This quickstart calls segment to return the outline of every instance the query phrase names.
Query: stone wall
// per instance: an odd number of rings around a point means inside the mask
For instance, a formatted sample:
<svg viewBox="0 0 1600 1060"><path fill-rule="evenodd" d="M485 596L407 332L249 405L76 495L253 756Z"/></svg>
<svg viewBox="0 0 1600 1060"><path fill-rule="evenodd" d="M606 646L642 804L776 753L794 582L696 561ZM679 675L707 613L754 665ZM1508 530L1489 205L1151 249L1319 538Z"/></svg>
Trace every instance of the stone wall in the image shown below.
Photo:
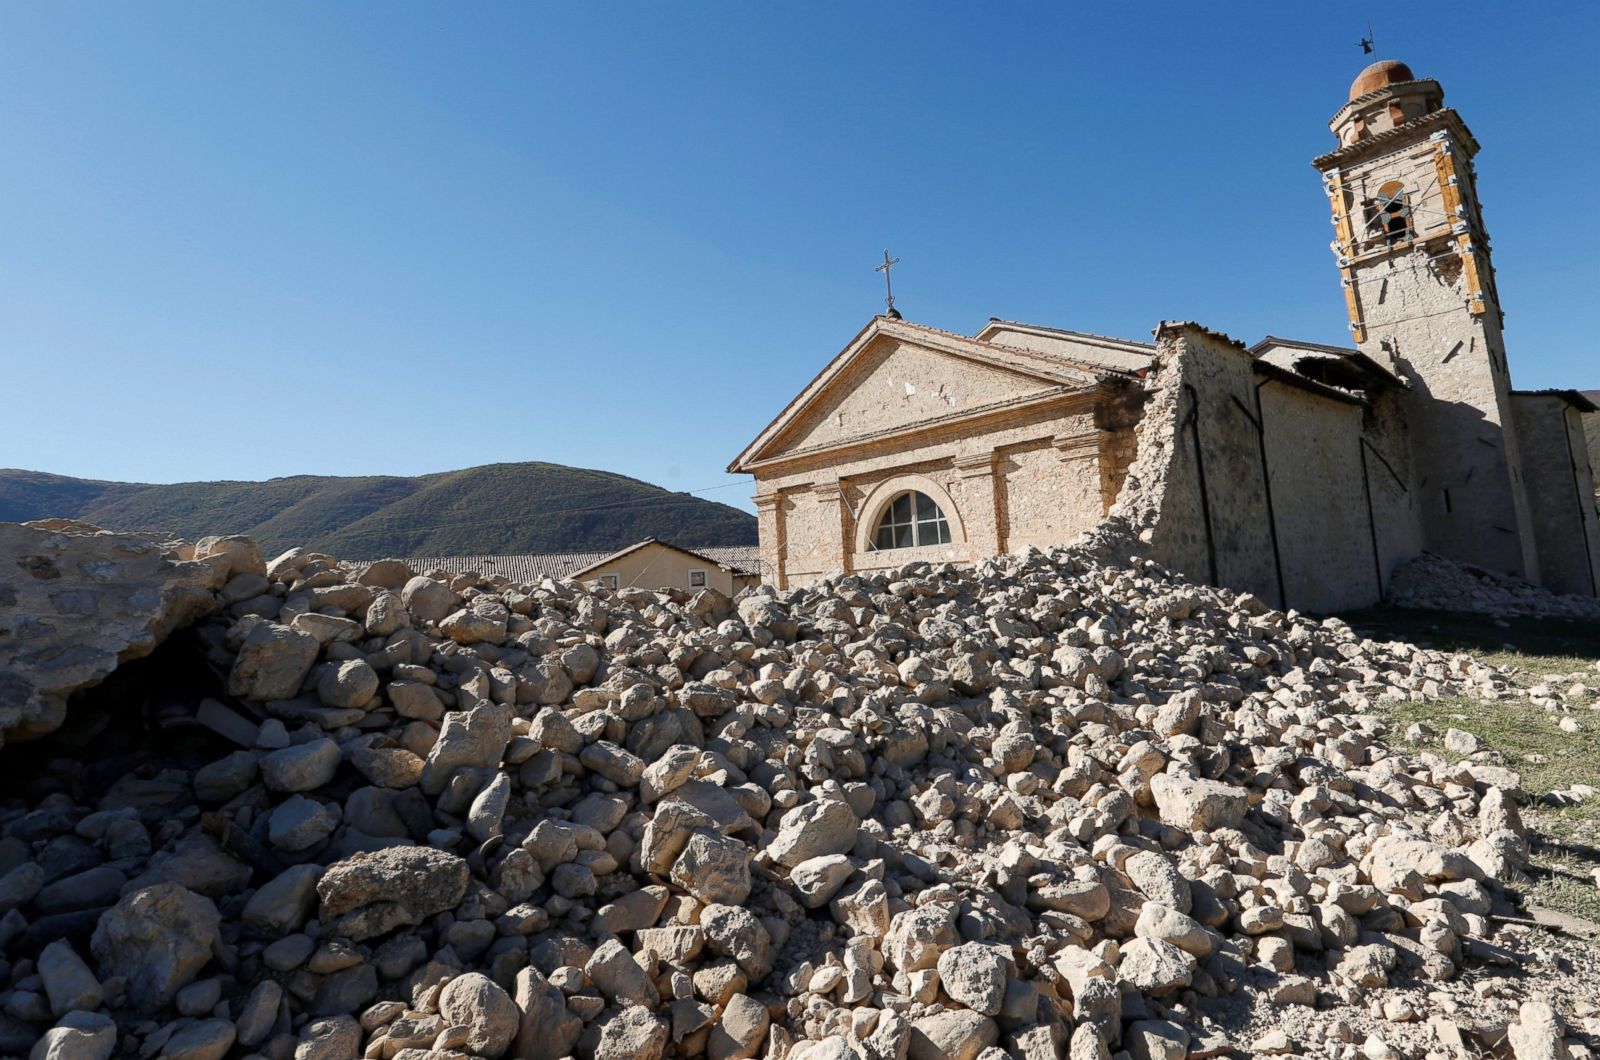
<svg viewBox="0 0 1600 1060"><path fill-rule="evenodd" d="M1102 467L1101 448L1117 453L1109 432L1096 427L1096 406L1105 396L1092 392L1066 395L1052 405L1020 411L984 429L952 429L947 435L911 440L887 438L846 459L821 458L780 475L756 479L764 571L782 588L842 571L857 572L891 568L917 560L967 562L995 554L1063 544L1092 527L1105 515L1104 479L1116 471ZM916 489L932 496L945 512L953 540L945 545L874 552L864 546L885 504L902 489Z"/></svg>
<svg viewBox="0 0 1600 1060"><path fill-rule="evenodd" d="M1269 603L1321 613L1378 603L1390 572L1418 554L1420 537L1409 499L1404 435L1389 404L1379 399L1371 409L1333 392L1258 372L1261 367L1241 345L1194 324L1165 324L1158 332L1158 362L1153 395L1138 433L1139 450L1111 514L1126 520L1153 557L1191 577L1253 593Z"/></svg>
<svg viewBox="0 0 1600 1060"><path fill-rule="evenodd" d="M1539 584L1556 593L1596 595L1600 566L1600 531L1596 525L1593 478L1580 414L1560 396L1542 394L1517 394L1511 397L1515 426L1523 457L1525 490L1530 504L1539 564Z"/></svg>
<svg viewBox="0 0 1600 1060"><path fill-rule="evenodd" d="M1581 421L1586 442L1589 465L1596 477L1597 495L1596 493L1597 508L1600 508L1600 412L1581 414ZM1600 391L1589 391L1585 394L1593 403L1600 404Z"/></svg>
<svg viewBox="0 0 1600 1060"><path fill-rule="evenodd" d="M1030 547L1049 548L1071 540L1096 524L1105 515L1101 492L1101 463L1097 436L1091 431L1086 434L1041 439L1001 450L998 470L1002 483L1005 552L1021 552Z"/></svg>
<svg viewBox="0 0 1600 1060"><path fill-rule="evenodd" d="M1364 606L1381 597L1389 569L1375 533L1377 520L1368 506L1368 488L1383 489L1383 483L1372 483L1371 467L1363 474L1362 407L1270 379L1260 380L1259 394L1271 479L1274 522L1287 599L1302 609L1325 612Z"/></svg>
<svg viewBox="0 0 1600 1060"><path fill-rule="evenodd" d="M1255 593L1267 601L1278 602L1280 596L1264 486L1266 481L1254 422L1253 358L1242 346L1193 324L1163 324L1157 334L1158 362L1153 396L1139 431L1139 450L1111 514L1125 518L1158 560L1199 580Z"/></svg>
<svg viewBox="0 0 1600 1060"><path fill-rule="evenodd" d="M1418 492L1406 412L1408 396L1403 390L1391 389L1372 395L1363 415L1363 471L1377 539L1377 563L1383 574L1385 594L1395 571L1424 551L1423 532L1418 511Z"/></svg>
<svg viewBox="0 0 1600 1060"><path fill-rule="evenodd" d="M791 450L807 450L845 442L870 434L920 424L949 414L1035 394L1046 388L1039 380L967 361L954 362L951 357L910 341L886 335L874 339L835 387L831 400L824 401L789 429L786 445Z"/></svg>

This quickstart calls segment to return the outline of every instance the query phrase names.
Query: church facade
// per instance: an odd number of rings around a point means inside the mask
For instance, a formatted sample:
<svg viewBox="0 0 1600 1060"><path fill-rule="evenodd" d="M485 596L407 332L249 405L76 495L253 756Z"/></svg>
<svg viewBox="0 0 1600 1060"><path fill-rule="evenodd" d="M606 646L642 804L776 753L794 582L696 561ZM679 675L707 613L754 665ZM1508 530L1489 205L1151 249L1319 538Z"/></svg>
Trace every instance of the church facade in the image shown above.
<svg viewBox="0 0 1600 1060"><path fill-rule="evenodd" d="M1344 348L1270 337L1249 347L1195 323L1162 323L1152 344L994 319L970 337L906 322L893 312L874 318L736 458L728 470L754 475L763 567L769 580L786 587L838 573L889 570L917 560L969 562L991 555L1065 544L1112 515L1124 521L1153 557L1199 580L1255 592L1270 603L1321 612L1363 606L1382 599L1392 570L1425 550L1522 577L1556 591L1597 594L1600 535L1583 421L1596 407L1576 391L1519 392L1512 389L1489 250L1471 162L1479 146L1433 80L1415 78L1404 64L1385 61L1363 71L1330 126L1340 146L1315 160L1334 215L1335 253L1353 345Z"/></svg>

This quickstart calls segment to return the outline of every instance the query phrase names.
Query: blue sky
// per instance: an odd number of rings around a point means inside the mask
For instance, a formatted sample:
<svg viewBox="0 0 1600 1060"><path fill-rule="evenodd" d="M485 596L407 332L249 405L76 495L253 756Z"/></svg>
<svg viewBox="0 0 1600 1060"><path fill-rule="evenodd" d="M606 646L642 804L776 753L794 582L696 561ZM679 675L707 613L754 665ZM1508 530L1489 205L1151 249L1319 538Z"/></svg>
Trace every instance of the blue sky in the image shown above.
<svg viewBox="0 0 1600 1060"><path fill-rule="evenodd" d="M1600 211L1594 210L1600 7L1453 3L1446 18L1409 6L1160 3L1111 5L902 3L417 4L379 3L3 4L0 26L0 465L139 481L430 471L529 458L608 469L747 506L749 487L722 467L882 305L875 263L886 246L903 259L894 279L907 318L970 333L991 315L1143 339L1161 318L1192 318L1251 342L1267 333L1341 343L1346 337L1325 198L1308 159L1334 146L1325 125L1365 60L1355 43L1373 17L1381 52L1438 79L1483 144L1478 167L1518 387L1600 386L1600 361L1586 316L1600 287Z"/></svg>

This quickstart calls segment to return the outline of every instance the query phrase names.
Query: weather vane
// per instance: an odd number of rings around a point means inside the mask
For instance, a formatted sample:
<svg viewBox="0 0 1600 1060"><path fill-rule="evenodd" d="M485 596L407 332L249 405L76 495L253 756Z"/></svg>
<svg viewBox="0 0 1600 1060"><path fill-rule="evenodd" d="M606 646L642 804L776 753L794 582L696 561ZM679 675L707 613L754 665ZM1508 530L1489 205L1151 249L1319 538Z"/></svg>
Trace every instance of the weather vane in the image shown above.
<svg viewBox="0 0 1600 1060"><path fill-rule="evenodd" d="M1372 54L1375 50L1375 37L1370 20L1367 24L1367 35L1360 40L1359 44L1362 49L1364 54Z"/></svg>
<svg viewBox="0 0 1600 1060"><path fill-rule="evenodd" d="M891 258L889 252L885 248L882 263L873 269L885 275L887 311L886 315L894 319L901 319L901 315L894 307L894 298L892 290L891 271L892 267L900 262L899 257Z"/></svg>

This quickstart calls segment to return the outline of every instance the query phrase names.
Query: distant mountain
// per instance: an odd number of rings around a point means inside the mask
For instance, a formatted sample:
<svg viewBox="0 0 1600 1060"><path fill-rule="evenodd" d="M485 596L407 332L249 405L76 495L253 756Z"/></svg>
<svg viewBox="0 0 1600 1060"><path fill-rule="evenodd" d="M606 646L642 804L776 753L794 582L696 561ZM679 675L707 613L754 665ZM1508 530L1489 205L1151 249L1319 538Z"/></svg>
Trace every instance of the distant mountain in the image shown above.
<svg viewBox="0 0 1600 1060"><path fill-rule="evenodd" d="M298 545L350 559L390 556L535 553L615 549L651 536L686 545L749 545L757 542L756 518L741 510L612 473L539 462L491 465L414 477L293 476L260 482L221 481L157 485L80 479L32 471L0 469L0 522L59 517L79 518L113 530L157 530L192 539L211 534L247 533L270 553Z"/></svg>

